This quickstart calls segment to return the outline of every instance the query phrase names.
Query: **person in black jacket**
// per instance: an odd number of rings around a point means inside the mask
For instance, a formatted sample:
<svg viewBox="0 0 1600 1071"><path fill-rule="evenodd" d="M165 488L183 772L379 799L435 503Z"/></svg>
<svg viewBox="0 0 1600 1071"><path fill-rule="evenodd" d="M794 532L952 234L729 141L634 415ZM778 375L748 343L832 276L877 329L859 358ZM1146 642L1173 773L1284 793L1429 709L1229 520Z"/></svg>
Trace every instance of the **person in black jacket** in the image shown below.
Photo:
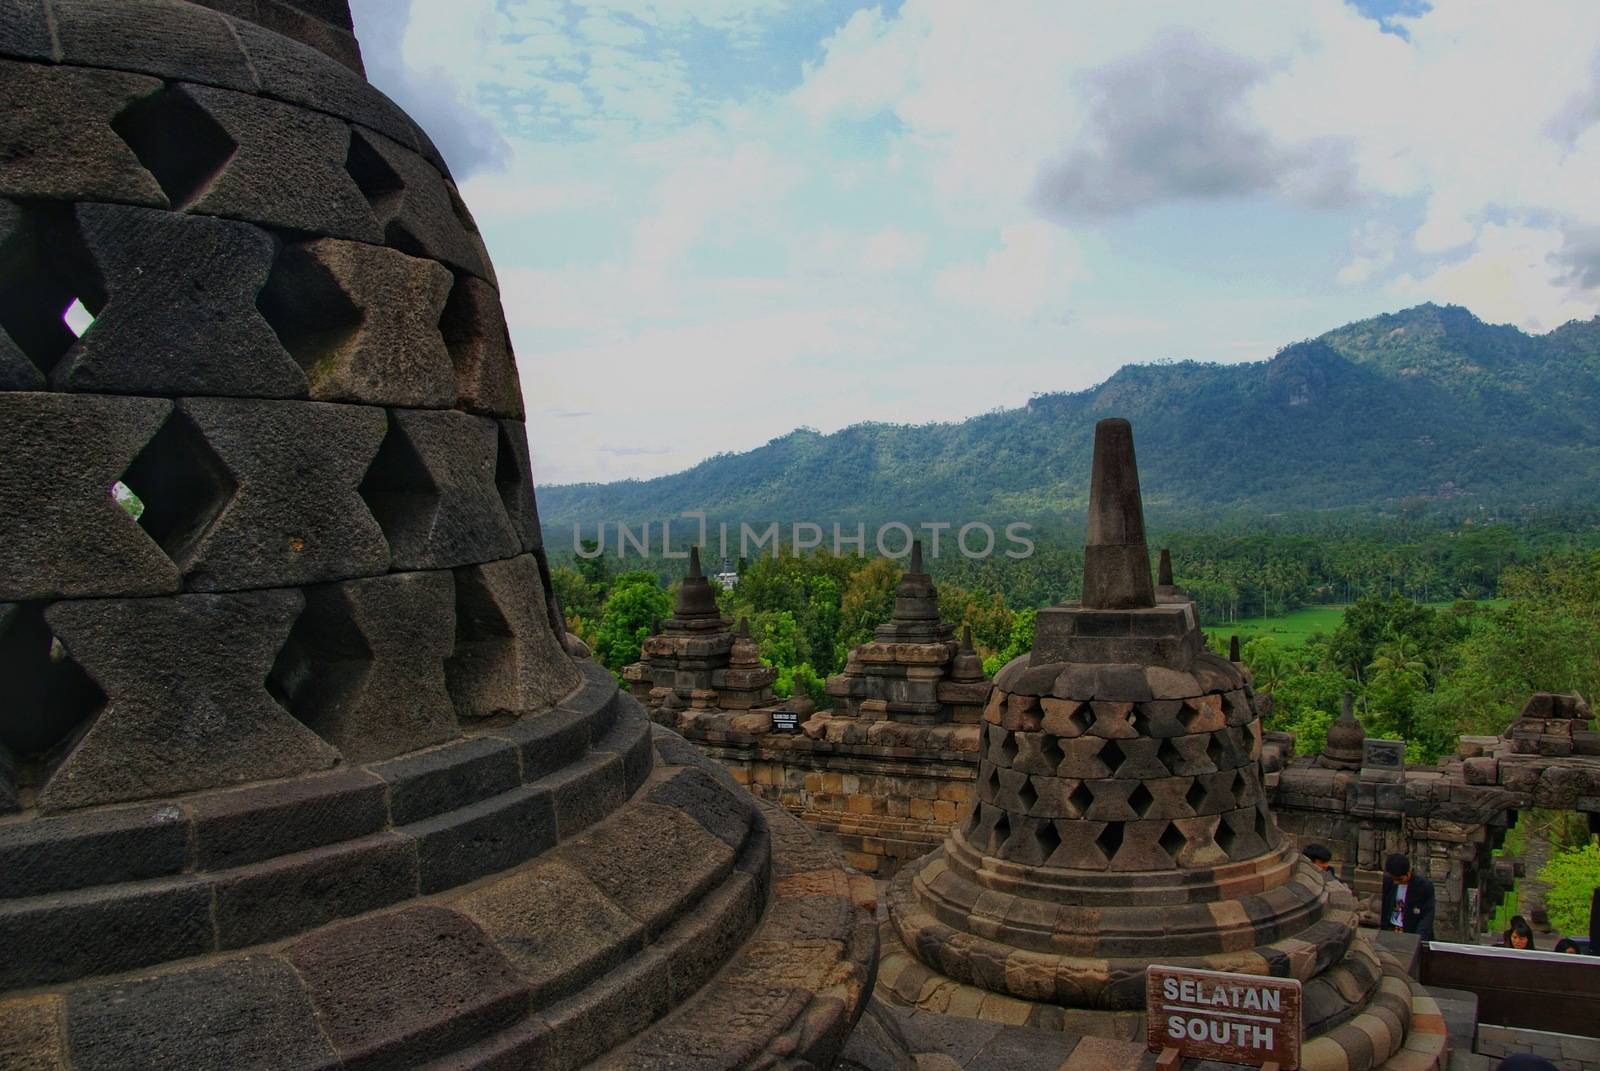
<svg viewBox="0 0 1600 1071"><path fill-rule="evenodd" d="M1393 854L1386 859L1379 925L1381 930L1400 930L1418 935L1421 940L1430 942L1433 938L1435 915L1435 895L1433 883L1428 878L1414 874L1408 858L1402 854Z"/></svg>

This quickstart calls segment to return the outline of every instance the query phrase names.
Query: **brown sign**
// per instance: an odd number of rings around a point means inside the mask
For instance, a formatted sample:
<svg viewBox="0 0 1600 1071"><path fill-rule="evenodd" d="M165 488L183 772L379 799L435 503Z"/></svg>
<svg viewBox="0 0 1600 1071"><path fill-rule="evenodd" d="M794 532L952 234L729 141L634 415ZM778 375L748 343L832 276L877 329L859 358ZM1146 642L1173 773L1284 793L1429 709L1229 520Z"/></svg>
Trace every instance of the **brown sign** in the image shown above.
<svg viewBox="0 0 1600 1071"><path fill-rule="evenodd" d="M1301 983L1297 980L1153 965L1147 971L1148 1047L1155 1051L1175 1050L1174 1056L1256 1066L1274 1065L1283 1071L1299 1068L1301 1037Z"/></svg>

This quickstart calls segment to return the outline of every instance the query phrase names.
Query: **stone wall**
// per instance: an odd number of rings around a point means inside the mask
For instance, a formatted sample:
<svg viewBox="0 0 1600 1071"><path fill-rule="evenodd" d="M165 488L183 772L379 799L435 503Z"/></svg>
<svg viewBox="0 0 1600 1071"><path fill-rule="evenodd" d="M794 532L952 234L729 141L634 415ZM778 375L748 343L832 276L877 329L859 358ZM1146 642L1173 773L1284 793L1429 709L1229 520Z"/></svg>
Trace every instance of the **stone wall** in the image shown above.
<svg viewBox="0 0 1600 1071"><path fill-rule="evenodd" d="M932 851L942 842L972 794L978 759L979 725L912 725L891 721L865 721L820 714L805 723L800 733L772 733L769 724L752 726L748 720L758 712L742 715L692 712L678 721L679 730L727 769L758 798L774 801L813 828L836 840L852 868L877 877L891 877L903 863ZM761 731L738 731L731 726L737 717L742 728Z"/></svg>

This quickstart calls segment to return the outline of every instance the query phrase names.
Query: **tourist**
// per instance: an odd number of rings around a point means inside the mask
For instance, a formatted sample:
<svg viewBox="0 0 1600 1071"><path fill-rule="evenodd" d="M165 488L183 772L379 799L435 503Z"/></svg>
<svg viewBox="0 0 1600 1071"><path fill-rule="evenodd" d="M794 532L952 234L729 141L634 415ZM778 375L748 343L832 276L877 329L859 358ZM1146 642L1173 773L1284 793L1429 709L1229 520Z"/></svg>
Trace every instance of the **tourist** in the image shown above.
<svg viewBox="0 0 1600 1071"><path fill-rule="evenodd" d="M1435 914L1434 884L1426 877L1414 874L1408 857L1397 853L1389 856L1385 863L1379 924L1382 930L1401 931L1415 934L1423 941L1431 941L1433 937Z"/></svg>
<svg viewBox="0 0 1600 1071"><path fill-rule="evenodd" d="M1568 954L1580 954L1582 950L1578 942L1569 937L1562 937L1556 943L1553 950L1557 953Z"/></svg>
<svg viewBox="0 0 1600 1071"><path fill-rule="evenodd" d="M1312 843L1305 847L1302 854L1320 871L1324 873L1330 892L1349 891L1332 866L1332 854L1328 847L1320 843Z"/></svg>
<svg viewBox="0 0 1600 1071"><path fill-rule="evenodd" d="M1533 932L1530 926L1523 916L1517 915L1512 917L1503 937L1502 947L1520 950L1534 950Z"/></svg>

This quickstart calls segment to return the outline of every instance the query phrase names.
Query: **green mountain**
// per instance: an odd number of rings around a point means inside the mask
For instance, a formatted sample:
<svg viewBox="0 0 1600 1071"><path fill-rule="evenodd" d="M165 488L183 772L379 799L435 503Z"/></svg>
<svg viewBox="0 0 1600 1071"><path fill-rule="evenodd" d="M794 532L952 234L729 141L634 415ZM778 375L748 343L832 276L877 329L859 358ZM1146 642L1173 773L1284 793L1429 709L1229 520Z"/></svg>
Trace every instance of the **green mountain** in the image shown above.
<svg viewBox="0 0 1600 1071"><path fill-rule="evenodd" d="M1460 510L1549 507L1600 502L1600 319L1573 322L1542 336L1486 324L1461 307L1426 305L1365 320L1283 348L1268 361L1226 365L1182 361L1127 366L1088 391L1037 395L1023 408L993 412L958 423L913 426L867 423L826 435L802 428L746 453L717 455L681 473L648 480L543 487L539 493L541 514L548 525L668 517L696 508L712 517L751 521L1002 520L1080 513L1086 499L1093 422L1105 416L1127 416L1134 424L1147 511L1154 515L1195 519L1222 513L1260 514L1332 509L1384 510L1415 500L1441 502Z"/></svg>

